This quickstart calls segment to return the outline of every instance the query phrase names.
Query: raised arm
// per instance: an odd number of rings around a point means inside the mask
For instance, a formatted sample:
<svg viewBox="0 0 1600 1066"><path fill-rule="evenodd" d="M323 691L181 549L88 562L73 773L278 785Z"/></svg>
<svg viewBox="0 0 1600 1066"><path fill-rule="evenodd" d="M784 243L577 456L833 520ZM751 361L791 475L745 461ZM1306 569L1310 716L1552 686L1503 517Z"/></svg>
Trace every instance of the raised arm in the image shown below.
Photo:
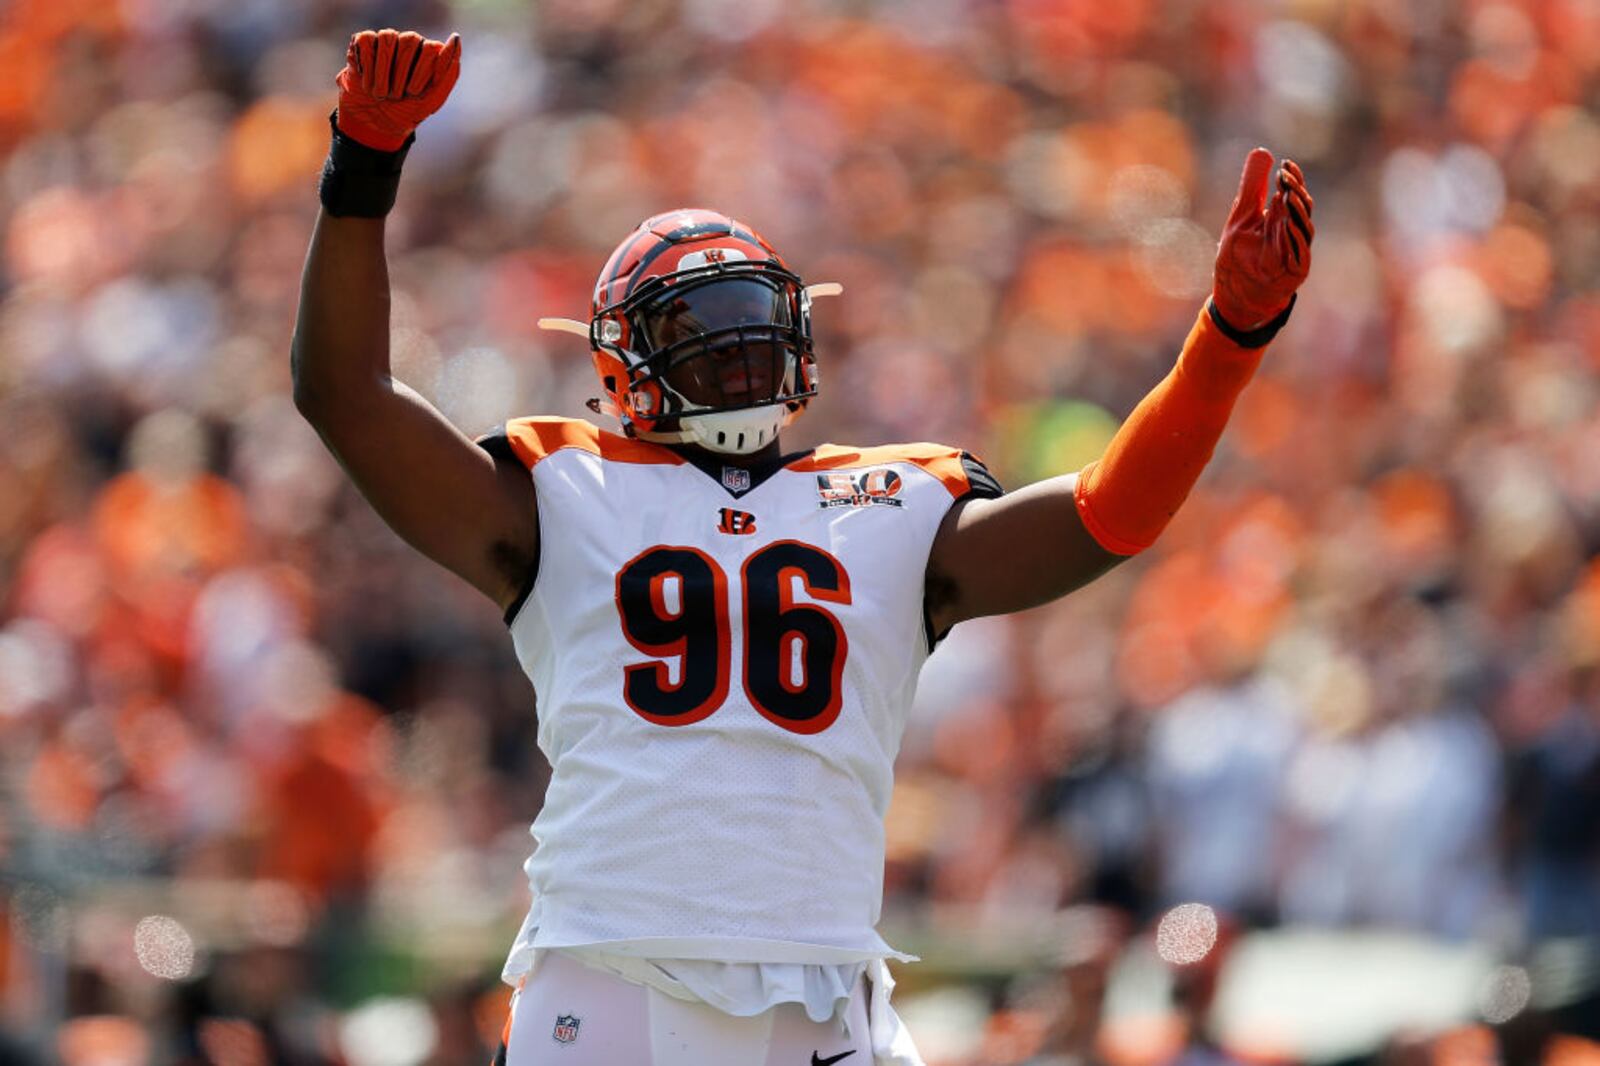
<svg viewBox="0 0 1600 1066"><path fill-rule="evenodd" d="M927 579L927 605L936 633L966 618L1015 611L1042 604L1072 591L1152 544L1188 495L1215 448L1237 398L1253 374L1269 342L1288 319L1296 290L1309 271L1313 204L1298 166L1285 160L1275 193L1268 202L1273 156L1260 147L1250 154L1218 251L1214 292L1197 320L1171 373L1144 398L1118 431L1102 457L1079 473L1046 480L999 499L972 499L952 508L933 544Z"/></svg>
<svg viewBox="0 0 1600 1066"><path fill-rule="evenodd" d="M384 247L384 224L413 127L443 103L459 71L459 38L442 43L388 30L353 37L346 67L339 77L340 101L333 146L322 184L323 209L317 221L306 262L292 352L295 403L386 523L422 553L466 579L504 608L516 599L537 556L537 523L532 482L518 463L496 460L472 442L417 393L392 377L389 364L390 294Z"/></svg>

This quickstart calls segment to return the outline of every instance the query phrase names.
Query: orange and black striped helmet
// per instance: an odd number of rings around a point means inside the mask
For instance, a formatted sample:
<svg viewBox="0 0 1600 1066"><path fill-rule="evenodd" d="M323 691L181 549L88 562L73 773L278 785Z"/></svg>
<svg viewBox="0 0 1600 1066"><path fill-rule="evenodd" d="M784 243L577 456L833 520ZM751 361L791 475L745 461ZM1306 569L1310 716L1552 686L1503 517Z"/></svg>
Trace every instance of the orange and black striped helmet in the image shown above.
<svg viewBox="0 0 1600 1066"><path fill-rule="evenodd" d="M595 285L589 328L591 351L603 389L630 431L649 439L692 441L718 451L751 452L771 442L780 427L797 416L818 389L810 319L811 295L770 244L750 227L717 212L685 208L647 218L612 252Z"/></svg>

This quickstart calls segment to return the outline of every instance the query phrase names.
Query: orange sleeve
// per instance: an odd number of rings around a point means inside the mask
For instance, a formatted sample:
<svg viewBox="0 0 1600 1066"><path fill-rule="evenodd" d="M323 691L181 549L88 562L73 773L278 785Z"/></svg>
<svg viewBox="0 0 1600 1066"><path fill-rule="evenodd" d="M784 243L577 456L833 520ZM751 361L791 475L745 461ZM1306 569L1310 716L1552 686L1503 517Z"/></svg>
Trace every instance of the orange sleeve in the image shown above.
<svg viewBox="0 0 1600 1066"><path fill-rule="evenodd" d="M1116 433L1102 457L1081 470L1074 497L1085 528L1108 552L1132 556L1153 544L1188 495L1212 455L1238 396L1254 373L1266 348L1244 348L1226 336L1207 310L1202 310L1172 371L1140 403Z"/></svg>

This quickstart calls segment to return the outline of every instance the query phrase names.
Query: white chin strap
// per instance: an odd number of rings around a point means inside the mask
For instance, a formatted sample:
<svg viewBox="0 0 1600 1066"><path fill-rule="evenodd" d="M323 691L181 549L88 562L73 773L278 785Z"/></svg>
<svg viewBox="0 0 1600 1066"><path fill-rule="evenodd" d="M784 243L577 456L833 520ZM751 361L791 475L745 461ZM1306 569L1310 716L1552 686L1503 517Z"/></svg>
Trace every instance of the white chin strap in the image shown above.
<svg viewBox="0 0 1600 1066"><path fill-rule="evenodd" d="M707 414L688 414L678 417L679 429L675 432L642 432L638 434L642 439L667 443L691 443L715 453L741 455L754 453L772 442L791 416L785 404L773 404L756 408Z"/></svg>

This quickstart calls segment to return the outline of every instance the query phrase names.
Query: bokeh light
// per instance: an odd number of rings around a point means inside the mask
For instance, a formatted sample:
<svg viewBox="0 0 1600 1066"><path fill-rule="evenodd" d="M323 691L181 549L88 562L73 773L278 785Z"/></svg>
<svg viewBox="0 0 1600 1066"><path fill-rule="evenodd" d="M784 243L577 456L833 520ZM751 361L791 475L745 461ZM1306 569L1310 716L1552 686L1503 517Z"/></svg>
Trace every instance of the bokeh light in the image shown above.
<svg viewBox="0 0 1600 1066"><path fill-rule="evenodd" d="M1198 903L1185 903L1172 908L1165 913L1158 924L1156 935L1157 954L1166 962L1176 965L1191 965L1205 958L1215 945L1218 934L1218 924L1215 912L1208 906Z"/></svg>
<svg viewBox="0 0 1600 1066"><path fill-rule="evenodd" d="M1508 1022L1520 1014L1528 1006L1532 991L1532 981L1527 970L1519 966L1500 966L1492 970L1483 981L1479 991L1478 1001L1480 1014L1485 1021L1496 1025Z"/></svg>
<svg viewBox="0 0 1600 1066"><path fill-rule="evenodd" d="M410 998L382 998L369 1001L351 1011L343 1021L339 1031L339 1047L352 1066L416 1066L428 1060L436 1048L439 1036L437 1026L426 1004Z"/></svg>
<svg viewBox="0 0 1600 1066"><path fill-rule="evenodd" d="M150 915L139 920L134 931L134 950L140 966L151 975L170 980L186 978L193 970L195 959L195 945L189 932L175 918L159 915Z"/></svg>

